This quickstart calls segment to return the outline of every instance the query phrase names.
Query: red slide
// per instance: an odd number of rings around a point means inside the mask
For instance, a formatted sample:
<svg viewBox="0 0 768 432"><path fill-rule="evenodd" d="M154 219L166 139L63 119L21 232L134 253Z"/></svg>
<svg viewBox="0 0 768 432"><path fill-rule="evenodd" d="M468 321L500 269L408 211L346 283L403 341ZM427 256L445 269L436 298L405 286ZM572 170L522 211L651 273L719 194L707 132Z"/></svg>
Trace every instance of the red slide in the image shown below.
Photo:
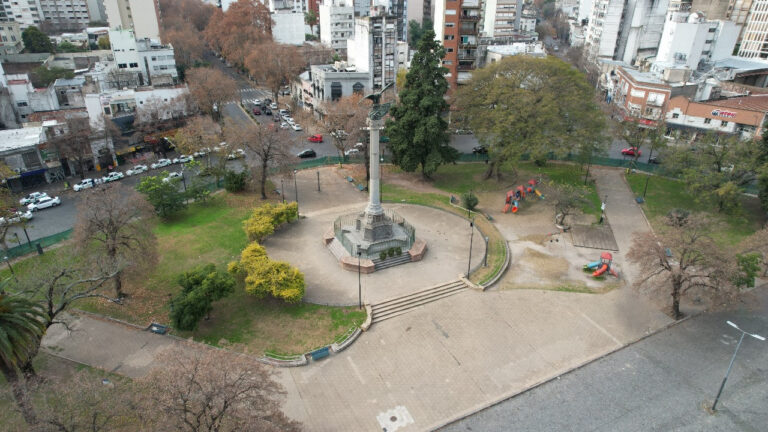
<svg viewBox="0 0 768 432"><path fill-rule="evenodd" d="M601 267L592 274L593 277L596 277L600 276L607 271L608 267L608 265L607 264L603 264L602 267Z"/></svg>

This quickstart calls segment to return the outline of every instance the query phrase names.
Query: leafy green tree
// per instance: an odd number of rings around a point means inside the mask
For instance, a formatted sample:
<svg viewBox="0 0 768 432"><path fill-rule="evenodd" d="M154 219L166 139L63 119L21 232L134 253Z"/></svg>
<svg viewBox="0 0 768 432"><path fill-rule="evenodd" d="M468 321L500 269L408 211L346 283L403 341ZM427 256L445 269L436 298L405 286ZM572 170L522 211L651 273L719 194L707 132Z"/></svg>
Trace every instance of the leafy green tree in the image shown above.
<svg viewBox="0 0 768 432"><path fill-rule="evenodd" d="M36 352L44 333L44 314L41 308L31 301L21 298L16 298L0 293L0 370L11 387L13 396L25 420L30 425L37 424L37 417L31 402L25 379L21 373L20 366L27 362L31 355Z"/></svg>
<svg viewBox="0 0 768 432"><path fill-rule="evenodd" d="M22 32L22 38L26 52L37 53L51 53L55 52L54 47L48 36L44 33L34 26L30 26Z"/></svg>
<svg viewBox="0 0 768 432"><path fill-rule="evenodd" d="M508 161L517 161L524 153L539 163L543 163L552 155L563 156L575 149L590 149L594 142L603 142L604 116L595 101L594 89L587 82L583 74L565 62L553 57L542 59L525 56L513 56L494 63L473 73L471 81L457 90L457 102L458 114L471 128L482 144L488 148L490 161L486 174L486 178L499 174L500 165Z"/></svg>
<svg viewBox="0 0 768 432"><path fill-rule="evenodd" d="M224 188L229 192L239 192L245 189L247 177L248 175L247 171L237 172L227 170L224 176Z"/></svg>
<svg viewBox="0 0 768 432"><path fill-rule="evenodd" d="M62 78L70 79L74 77L74 73L72 70L55 67L50 69L44 66L40 66L32 71L30 74L30 78L34 87L38 88L47 87L57 79Z"/></svg>
<svg viewBox="0 0 768 432"><path fill-rule="evenodd" d="M385 134L390 140L389 146L393 154L393 163L407 172L412 172L420 167L423 176L429 178L442 164L454 162L458 159L458 152L448 145L449 136L444 115L450 108L444 97L449 87L444 75L447 70L440 65L445 52L441 44L435 40L435 33L431 30L427 30L421 40L412 61L410 70L406 76L406 82L399 94L399 103L390 110L391 119L386 124Z"/></svg>
<svg viewBox="0 0 768 432"><path fill-rule="evenodd" d="M740 189L755 180L759 167L759 148L752 140L742 140L736 136L719 135L709 133L702 136L691 144L681 144L669 149L665 164L670 173L682 177L688 191L703 203L710 203L717 211L729 213L740 210Z"/></svg>
<svg viewBox="0 0 768 432"><path fill-rule="evenodd" d="M164 182L163 177L157 176L146 176L137 187L138 191L145 195L147 199L160 217L166 219L185 208L186 207L185 194L179 191L177 183L172 181Z"/></svg>
<svg viewBox="0 0 768 432"><path fill-rule="evenodd" d="M462 201L464 205L470 212L474 210L478 204L479 201L476 195L470 191L462 195Z"/></svg>
<svg viewBox="0 0 768 432"><path fill-rule="evenodd" d="M177 281L182 288L181 293L174 299L171 317L174 327L184 331L194 330L200 319L209 315L215 301L222 299L234 291L235 281L229 273L217 270L215 265L209 264L184 273L178 276Z"/></svg>
<svg viewBox="0 0 768 432"><path fill-rule="evenodd" d="M314 27L318 25L319 19L317 15L314 10L310 10L305 13L305 22L309 27L310 25L311 35L314 36L315 34Z"/></svg>
<svg viewBox="0 0 768 432"><path fill-rule="evenodd" d="M108 35L99 38L97 44L99 49L104 50L109 50L111 47L110 40Z"/></svg>
<svg viewBox="0 0 768 432"><path fill-rule="evenodd" d="M56 46L56 51L62 53L67 53L82 52L86 51L85 49L77 46L67 41L64 41Z"/></svg>

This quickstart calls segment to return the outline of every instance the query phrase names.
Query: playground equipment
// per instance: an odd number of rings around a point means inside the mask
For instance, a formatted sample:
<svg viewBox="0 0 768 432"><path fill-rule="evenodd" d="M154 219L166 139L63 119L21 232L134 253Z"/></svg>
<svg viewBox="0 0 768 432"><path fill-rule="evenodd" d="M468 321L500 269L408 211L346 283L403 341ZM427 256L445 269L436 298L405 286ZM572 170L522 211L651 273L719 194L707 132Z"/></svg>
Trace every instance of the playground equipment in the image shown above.
<svg viewBox="0 0 768 432"><path fill-rule="evenodd" d="M536 189L537 182L534 178L528 181L527 186L521 185L507 192L505 202L505 206L502 213L506 213L510 212L515 213L519 210L520 204L524 199L525 201L526 194L534 194L541 199L545 199L539 190Z"/></svg>
<svg viewBox="0 0 768 432"><path fill-rule="evenodd" d="M600 260L588 263L582 268L586 271L591 270L595 270L592 274L593 277L599 277L608 272L615 277L619 277L618 276L617 272L611 268L612 262L612 254L608 252L601 252Z"/></svg>

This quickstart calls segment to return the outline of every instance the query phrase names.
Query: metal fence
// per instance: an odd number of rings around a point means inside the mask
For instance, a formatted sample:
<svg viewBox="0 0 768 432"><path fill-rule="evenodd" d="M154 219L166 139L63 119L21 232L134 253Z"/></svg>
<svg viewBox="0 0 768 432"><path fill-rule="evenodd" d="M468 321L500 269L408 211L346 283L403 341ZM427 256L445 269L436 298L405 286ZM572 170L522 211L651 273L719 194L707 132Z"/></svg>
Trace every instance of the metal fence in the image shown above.
<svg viewBox="0 0 768 432"><path fill-rule="evenodd" d="M401 216L394 211L389 209L384 209L385 216L391 220L395 224L400 226L406 234L407 240L405 245L401 240L393 240L385 242L377 242L374 248L369 250L367 254L363 252L365 258L370 258L372 254L376 254L382 251L390 248L399 247L406 250L412 246L415 240L415 228L410 224ZM344 234L344 233L357 228L357 220L361 218L361 214L356 213L339 216L334 222L334 235L350 255L356 256L357 252L357 246L350 241Z"/></svg>
<svg viewBox="0 0 768 432"><path fill-rule="evenodd" d="M71 229L65 231L33 240L31 242L23 243L17 246L8 249L4 254L10 259L25 255L36 251L38 243L43 248L45 248L67 239L71 236L73 230Z"/></svg>

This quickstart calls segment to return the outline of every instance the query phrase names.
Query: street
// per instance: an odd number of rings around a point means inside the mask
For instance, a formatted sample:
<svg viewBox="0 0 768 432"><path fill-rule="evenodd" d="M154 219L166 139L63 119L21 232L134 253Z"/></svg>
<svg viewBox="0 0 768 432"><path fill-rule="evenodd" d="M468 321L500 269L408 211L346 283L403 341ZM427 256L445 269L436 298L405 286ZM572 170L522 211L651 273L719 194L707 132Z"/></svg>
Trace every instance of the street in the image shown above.
<svg viewBox="0 0 768 432"><path fill-rule="evenodd" d="M757 289L759 300L750 308L734 312L710 313L697 316L588 365L461 420L442 429L447 432L504 430L519 431L765 431L768 424L768 413L765 409L768 396L768 344L749 337L744 339L714 416L704 409L711 406L741 333L726 324L726 320L733 321L746 331L768 336L768 286Z"/></svg>

